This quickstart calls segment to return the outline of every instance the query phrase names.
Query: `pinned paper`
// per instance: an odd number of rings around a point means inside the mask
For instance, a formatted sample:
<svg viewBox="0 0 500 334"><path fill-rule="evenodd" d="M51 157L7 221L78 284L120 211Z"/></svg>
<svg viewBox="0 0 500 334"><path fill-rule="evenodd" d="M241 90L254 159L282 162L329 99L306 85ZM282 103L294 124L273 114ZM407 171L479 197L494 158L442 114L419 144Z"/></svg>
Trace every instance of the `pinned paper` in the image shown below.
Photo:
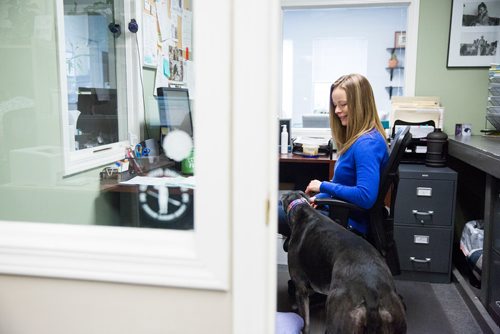
<svg viewBox="0 0 500 334"><path fill-rule="evenodd" d="M170 68L169 59L166 57L164 57L163 60L163 74L167 77L169 78L170 76Z"/></svg>

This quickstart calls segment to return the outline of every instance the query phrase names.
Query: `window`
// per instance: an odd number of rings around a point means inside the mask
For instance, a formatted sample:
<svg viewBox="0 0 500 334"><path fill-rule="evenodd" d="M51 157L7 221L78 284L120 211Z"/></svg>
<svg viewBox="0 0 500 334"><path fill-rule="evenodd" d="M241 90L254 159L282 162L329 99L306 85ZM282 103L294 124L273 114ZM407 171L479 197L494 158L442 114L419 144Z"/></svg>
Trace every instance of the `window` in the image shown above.
<svg viewBox="0 0 500 334"><path fill-rule="evenodd" d="M283 73L282 96L283 112L279 117L292 119L292 133L305 133L301 128L323 127L328 129L329 90L332 83L343 74L355 72L365 75L372 84L379 114L382 119L388 119L391 106L388 87L396 84L405 88L397 93L413 96L414 66L415 55L409 55L408 49L414 50L411 45L407 45L406 56L400 56L400 64L405 67L393 79L387 68L391 54L389 50L394 47L395 31L406 31L411 43L411 32L417 22L409 16L416 10L415 1L404 3L388 0L366 6L363 1L353 2L351 8L338 1L323 1L320 8L315 8L305 2L284 0L282 4L283 12Z"/></svg>
<svg viewBox="0 0 500 334"><path fill-rule="evenodd" d="M106 29L99 29L103 41L99 48L92 48L94 38L82 41L81 59L91 58L97 64L94 72L85 59L68 73L66 48L59 43L64 40L64 14L75 8L75 3L64 8L64 0L58 0L55 6L23 6L22 1L0 2L0 12L12 12L18 4L20 15L10 15L5 34L0 34L0 48L5 59L0 66L7 79L0 83L0 201L0 245L4 251L0 255L0 269L1 273L217 289L227 289L229 280L230 213L225 205L219 210L213 210L214 189L222 189L217 195L219 203L229 203L231 198L230 169L231 136L230 99L232 86L229 79L231 67L213 67L216 62L231 63L231 25L229 4L225 2L198 3L199 15L194 10L193 41L197 59L196 84L200 88L198 92L191 91L198 113L194 113L195 134L200 140L196 147L196 173L200 180L196 185L196 210L201 223L193 230L174 230L130 227L123 222L128 217L121 208L137 208L138 204L121 202L121 193L103 191L98 168L79 173L77 171L124 157L125 150L107 142L87 148L69 150L70 139L68 135L69 120L68 105L79 101L72 94L81 95L94 109L117 104L117 115L112 115L119 145L127 130L138 123L142 109L139 91L139 71L143 69L134 48L128 49L125 59L125 39L135 42L135 36L125 27L132 17L141 17L143 2L115 1L126 9L114 8L114 16L109 16L112 1L99 2L88 0L76 2L77 21L85 38L94 27L85 24L91 17L103 24L102 16L115 21L107 21ZM122 25L122 36L114 36L108 25L113 22ZM80 88L67 89L68 75L82 84ZM217 53L213 53L213 39L216 34L221 44ZM35 22L36 29L19 29L25 22ZM146 76L144 82L153 87L154 76ZM213 147L215 141L219 154L215 165ZM58 16L57 26L53 24L53 16ZM69 59L81 54L73 52ZM131 80L124 75L136 75ZM268 109L259 109L261 114Z"/></svg>
<svg viewBox="0 0 500 334"><path fill-rule="evenodd" d="M127 144L128 133L127 94L127 78L124 72L116 70L125 64L125 49L131 45L125 45L125 34L121 32L122 27L116 22L124 22L123 10L112 0L104 3L98 0L87 1L78 3L71 0L64 0L62 19L60 14L58 43L60 53L59 64L60 68L61 96L64 155L64 176L112 162L123 156L124 148Z"/></svg>
<svg viewBox="0 0 500 334"><path fill-rule="evenodd" d="M329 114L329 93L332 82L332 78L337 78L346 73L351 73L355 72L366 75L367 71L367 54L368 44L365 38L340 38L314 39L312 45L312 73L313 95L313 114ZM327 121L326 127L329 126Z"/></svg>

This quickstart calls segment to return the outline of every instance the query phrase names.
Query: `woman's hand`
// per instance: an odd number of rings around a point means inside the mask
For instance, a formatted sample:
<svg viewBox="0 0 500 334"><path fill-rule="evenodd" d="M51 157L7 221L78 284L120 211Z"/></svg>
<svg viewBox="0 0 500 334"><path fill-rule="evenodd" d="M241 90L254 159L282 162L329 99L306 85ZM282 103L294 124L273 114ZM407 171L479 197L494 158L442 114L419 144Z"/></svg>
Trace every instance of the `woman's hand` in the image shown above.
<svg viewBox="0 0 500 334"><path fill-rule="evenodd" d="M311 180L305 191L306 194L310 196L320 192L320 189L321 181L317 180Z"/></svg>
<svg viewBox="0 0 500 334"><path fill-rule="evenodd" d="M310 206L316 209L317 208L317 204L315 202L315 196L313 196L309 198L309 202Z"/></svg>

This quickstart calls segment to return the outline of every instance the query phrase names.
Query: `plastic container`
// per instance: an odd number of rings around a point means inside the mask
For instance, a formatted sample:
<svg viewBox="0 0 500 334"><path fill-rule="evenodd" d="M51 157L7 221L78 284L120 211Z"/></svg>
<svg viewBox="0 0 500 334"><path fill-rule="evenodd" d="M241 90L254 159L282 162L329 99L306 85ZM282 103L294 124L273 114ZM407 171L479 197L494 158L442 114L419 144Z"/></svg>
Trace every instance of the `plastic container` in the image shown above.
<svg viewBox="0 0 500 334"><path fill-rule="evenodd" d="M194 172L194 166L195 162L194 157L194 149L192 149L189 156L183 160L182 159L181 166L181 170L183 174L185 174L192 175Z"/></svg>
<svg viewBox="0 0 500 334"><path fill-rule="evenodd" d="M286 125L282 125L281 139L280 152L282 154L287 154L288 152L288 136L287 127Z"/></svg>
<svg viewBox="0 0 500 334"><path fill-rule="evenodd" d="M308 156L316 156L318 155L319 147L318 145L308 144L304 144L303 143L302 148L303 155Z"/></svg>
<svg viewBox="0 0 500 334"><path fill-rule="evenodd" d="M432 132L427 135L427 151L425 161L426 166L433 167L446 167L446 146L448 137L446 133L439 128L437 128Z"/></svg>

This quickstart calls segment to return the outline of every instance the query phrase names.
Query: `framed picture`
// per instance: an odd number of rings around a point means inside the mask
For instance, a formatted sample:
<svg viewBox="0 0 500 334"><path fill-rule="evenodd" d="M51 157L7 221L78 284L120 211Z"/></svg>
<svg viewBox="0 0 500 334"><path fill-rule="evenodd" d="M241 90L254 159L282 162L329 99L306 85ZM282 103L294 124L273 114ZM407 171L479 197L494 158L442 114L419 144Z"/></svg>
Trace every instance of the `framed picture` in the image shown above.
<svg viewBox="0 0 500 334"><path fill-rule="evenodd" d="M405 48L406 44L406 31L399 31L395 32L395 38L394 47L397 48Z"/></svg>
<svg viewBox="0 0 500 334"><path fill-rule="evenodd" d="M498 63L500 59L497 49L498 42L500 34L500 0L481 1L459 0L453 0L448 51L447 67L489 67L491 63Z"/></svg>

